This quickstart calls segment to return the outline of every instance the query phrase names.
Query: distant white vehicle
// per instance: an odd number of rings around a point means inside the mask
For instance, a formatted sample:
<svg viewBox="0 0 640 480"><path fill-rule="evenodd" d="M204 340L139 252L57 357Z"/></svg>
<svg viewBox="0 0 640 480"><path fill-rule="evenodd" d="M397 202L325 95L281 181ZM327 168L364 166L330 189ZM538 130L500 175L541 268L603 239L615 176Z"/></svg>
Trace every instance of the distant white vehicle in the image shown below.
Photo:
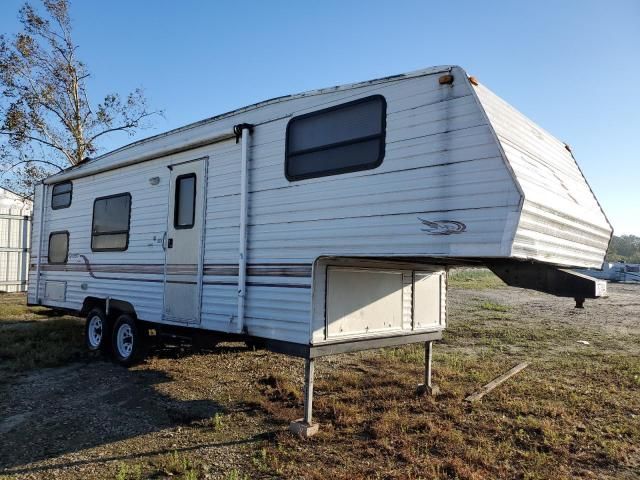
<svg viewBox="0 0 640 480"><path fill-rule="evenodd" d="M579 270L580 272L596 278L603 279L613 282L640 282L640 264L634 264L622 262L604 262L601 270L591 269Z"/></svg>
<svg viewBox="0 0 640 480"><path fill-rule="evenodd" d="M29 265L29 255L31 224L32 202L19 195L4 188L0 188L0 292L23 292L27 290L27 280Z"/></svg>
<svg viewBox="0 0 640 480"><path fill-rule="evenodd" d="M441 66L406 74L272 99L139 141L47 178L36 192L30 303L69 309L87 316L87 346L111 350L116 360L127 365L139 357L147 333L241 339L306 359L305 425L310 425L313 359L323 355L416 342L427 342L427 353L446 325L446 272L449 265L488 266L509 283L582 300L602 295L604 284L560 267L600 267L613 230L566 145L541 129L456 66ZM430 360L425 383L430 386Z"/></svg>

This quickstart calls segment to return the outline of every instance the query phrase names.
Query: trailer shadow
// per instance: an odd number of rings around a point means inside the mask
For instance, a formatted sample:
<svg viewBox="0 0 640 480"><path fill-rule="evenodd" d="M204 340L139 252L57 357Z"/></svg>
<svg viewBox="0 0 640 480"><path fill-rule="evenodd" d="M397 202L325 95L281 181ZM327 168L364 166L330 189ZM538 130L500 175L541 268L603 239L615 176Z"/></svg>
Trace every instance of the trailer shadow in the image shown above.
<svg viewBox="0 0 640 480"><path fill-rule="evenodd" d="M210 399L180 400L162 392L159 386L172 380L164 371L145 369L125 369L104 360L73 364L65 367L38 370L0 384L0 473L13 474L42 469L35 466L30 469L29 464L167 429L209 419L217 413L224 413L224 407Z"/></svg>

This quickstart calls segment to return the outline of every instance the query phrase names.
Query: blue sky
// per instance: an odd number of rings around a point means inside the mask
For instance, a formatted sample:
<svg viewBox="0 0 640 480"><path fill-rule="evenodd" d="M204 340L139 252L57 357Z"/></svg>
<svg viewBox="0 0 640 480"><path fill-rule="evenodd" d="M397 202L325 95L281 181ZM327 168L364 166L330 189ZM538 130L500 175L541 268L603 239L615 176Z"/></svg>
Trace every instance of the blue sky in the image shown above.
<svg viewBox="0 0 640 480"><path fill-rule="evenodd" d="M441 64L457 64L554 135L571 145L580 165L618 234L640 234L640 0L612 0L460 1L317 1L313 2L257 1L234 2L113 0L102 2L76 0L71 7L79 53L91 70L90 92L96 100L110 91L125 93L141 85L154 107L165 110L165 118L157 120L154 127L134 137L115 135L102 144L105 150L194 121L275 96L389 75ZM21 0L3 0L0 9L0 32L11 33L18 30L16 16Z"/></svg>

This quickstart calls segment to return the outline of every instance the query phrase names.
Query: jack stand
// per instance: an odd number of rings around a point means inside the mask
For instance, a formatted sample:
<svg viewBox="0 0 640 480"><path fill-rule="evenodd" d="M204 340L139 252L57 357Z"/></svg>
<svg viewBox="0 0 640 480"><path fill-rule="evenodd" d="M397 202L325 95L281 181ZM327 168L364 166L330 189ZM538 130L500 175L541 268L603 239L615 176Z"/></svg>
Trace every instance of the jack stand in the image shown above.
<svg viewBox="0 0 640 480"><path fill-rule="evenodd" d="M429 342L425 342L425 375L424 384L418 384L418 394L426 394L432 396L436 396L441 392L438 386L432 384L432 341L427 341Z"/></svg>
<svg viewBox="0 0 640 480"><path fill-rule="evenodd" d="M306 439L316 434L319 429L319 424L312 424L312 417L313 386L314 370L314 360L308 357L305 361L305 374L304 397L304 418L294 421L290 423L289 430L300 437Z"/></svg>

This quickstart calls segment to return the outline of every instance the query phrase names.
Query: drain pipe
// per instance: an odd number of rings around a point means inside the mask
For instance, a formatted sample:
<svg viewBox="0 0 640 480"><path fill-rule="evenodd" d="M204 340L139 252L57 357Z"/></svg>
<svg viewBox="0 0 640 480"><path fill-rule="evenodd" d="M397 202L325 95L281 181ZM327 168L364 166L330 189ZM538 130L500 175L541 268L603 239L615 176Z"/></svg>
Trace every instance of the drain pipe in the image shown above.
<svg viewBox="0 0 640 480"><path fill-rule="evenodd" d="M39 304L41 303L39 294L40 290L40 274L42 258L42 251L44 227L44 220L46 197L46 190L47 186L43 183L41 184L40 207L40 213L38 235L38 247L36 269L36 278L35 301Z"/></svg>
<svg viewBox="0 0 640 480"><path fill-rule="evenodd" d="M241 140L241 166L240 189L240 211L239 244L238 279L238 297L237 320L237 333L245 333L245 309L246 287L246 271L247 237L248 210L249 198L248 200L249 173L249 145L250 135L253 130L253 125L244 123L234 126L234 132L236 136L236 143Z"/></svg>

